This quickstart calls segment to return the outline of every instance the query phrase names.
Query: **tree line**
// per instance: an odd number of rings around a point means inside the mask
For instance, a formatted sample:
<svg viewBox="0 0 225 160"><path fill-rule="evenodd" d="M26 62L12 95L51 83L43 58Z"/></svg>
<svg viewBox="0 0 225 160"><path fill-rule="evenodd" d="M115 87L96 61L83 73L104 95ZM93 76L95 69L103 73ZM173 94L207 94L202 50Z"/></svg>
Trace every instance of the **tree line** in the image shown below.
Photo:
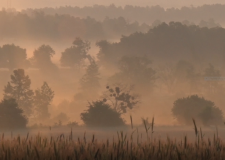
<svg viewBox="0 0 225 160"><path fill-rule="evenodd" d="M103 20L96 20L93 14L88 15L80 18L79 14L71 15L66 13L62 13L48 14L48 12L40 10L22 11L22 12L2 10L0 12L0 35L2 40L14 39L33 40L50 40L55 42L59 42L61 40L71 40L75 37L80 37L84 39L94 40L111 39L119 39L123 35L129 35L136 32L141 32L146 33L152 28L157 26L163 22L179 21L188 26L197 24L201 27L205 27L212 28L221 26L219 23L223 24L223 22L219 21L213 17L202 19L195 21L188 19L171 19L166 21L162 18L154 18L154 20L150 22L147 21L154 15L160 15L158 14L144 14L148 17L146 21L138 22L139 18L131 20L125 16L127 15L115 17L107 17L105 13L101 15L105 16ZM130 10L127 14L128 15L134 11ZM105 12L110 13L106 9ZM141 13L139 12L133 12L136 13ZM140 14L135 14L135 16Z"/></svg>
<svg viewBox="0 0 225 160"><path fill-rule="evenodd" d="M59 41L63 39L68 40L74 39L74 37L81 37L85 39L93 39L93 40L116 38L120 37L122 34L127 35L137 31L144 32L148 31L150 27L149 25L143 23L133 22L128 22L125 18L121 17L113 18L105 18L102 22L90 17L81 18L77 16L75 17L70 15L64 14L59 14L49 15L42 12L35 11L29 14L22 12L11 12L4 10L0 10L0 35L2 40L11 38L13 39L36 40L44 40Z"/></svg>
<svg viewBox="0 0 225 160"><path fill-rule="evenodd" d="M96 43L100 50L95 60L90 54L90 42L77 37L70 47L65 49L61 54L60 62L61 66L77 70L84 69L88 60L90 71L97 70L98 66L106 70L112 68L117 69L116 73L108 78L109 83L125 82L132 85L135 84L137 89L144 91L141 89L152 91L156 84L160 82L158 85L163 87L170 92L175 92L175 86L184 84L188 87L190 92L205 92L209 86L205 87L204 77L219 77L224 66L224 49L225 30L222 28L214 28L210 29L206 28L201 28L197 26L187 26L180 23L172 22L168 24L164 23L152 29L146 33L135 33L129 36L125 36L120 39L120 42L112 43L104 40ZM50 45L43 45L34 50L33 55L30 59L26 59L26 50L14 45L3 45L0 49L0 67L12 70L15 68L28 68L30 67L37 68L46 75L59 74L59 67L50 60L55 54L55 52ZM216 82L212 82L210 86L209 92L216 92L214 88L219 88ZM220 73L216 71L220 69Z"/></svg>
<svg viewBox="0 0 225 160"><path fill-rule="evenodd" d="M224 49L225 29L218 27L209 29L205 27L204 28L194 25L187 26L179 22L170 22L169 24L165 23L159 24L158 26L151 29L146 33L137 32L127 36L122 36L119 42L109 42L106 40L97 41L96 44L100 50L97 56L100 65L107 66L114 65L124 56L147 56L158 62L176 62L183 59L187 59L194 64L216 63L222 65L224 61L224 55L225 47ZM54 49L48 45L43 45L35 50L31 59L27 59L26 51L27 50L13 44L11 45L7 44L2 46L0 49L0 68L6 68L37 67L37 66L42 67L43 70L49 68L55 68L55 65L51 61L51 57L53 57L55 53ZM70 47L65 49L61 54L60 63L62 67L80 67L85 59L92 59L88 53L90 50L90 41L85 40L82 38L76 38Z"/></svg>
<svg viewBox="0 0 225 160"><path fill-rule="evenodd" d="M132 21L137 21L140 23L145 23L150 24L154 22L155 20L159 20L164 22L177 21L182 21L187 20L196 23L200 22L202 20L207 20L213 18L220 23L224 23L224 19L222 15L223 15L225 9L225 5L223 4L204 5L195 7L193 6L177 8L168 8L166 9L160 6L149 6L143 7L137 6L127 5L123 7L119 6L112 5L107 6L101 5L88 6L84 7L74 7L68 6L55 8L51 8L31 9L27 9L22 11L25 13L31 14L35 12L43 12L50 15L61 14L68 14L76 17L78 16L84 18L91 15L91 17L101 21L105 19L105 17L113 18L117 18L121 16Z"/></svg>
<svg viewBox="0 0 225 160"><path fill-rule="evenodd" d="M149 95L156 89L162 88L163 92L166 91L171 94L185 92L208 95L224 95L224 86L218 81L208 81L204 78L221 77L222 73L218 68L218 64L223 64L224 40L224 28L201 28L197 26L187 26L180 23L172 22L168 24L164 23L152 29L147 33L136 33L129 36L125 36L121 38L120 42L112 43L105 41L100 41L96 44L100 47L97 60L89 55L90 47L90 42L77 37L70 47L64 50L61 55L60 62L62 66L70 68L73 72L76 69L84 69L85 59L90 63L85 68L85 73L80 81L81 89L81 94L75 96L82 100L90 99L95 96L100 100L88 103L88 110L81 114L81 119L87 124L96 126L99 123L106 126L110 121L102 119L94 121L90 117L100 117L98 114L103 110L110 115L104 117L107 119L112 113L117 124L126 124L120 117L136 105L136 97L132 95L129 91L121 91L122 87L118 86L112 87L112 84L125 84L132 86L134 93L145 95ZM18 113L24 112L28 115L30 114L43 113L40 115L49 116L46 110L50 104L53 94L47 98L48 93L54 93L46 90L50 89L47 83L44 83L42 87L33 91L29 87L31 82L22 69L14 70L14 68L35 67L46 73L57 73L58 67L51 61L51 57L55 55L55 51L48 45L43 45L36 49L31 59L26 59L26 50L14 45L3 45L0 50L0 55L1 67L10 69L13 73L11 80L5 87L4 92L4 99L9 100L12 98L16 102L10 102L2 101L3 106L8 105L19 106ZM191 96L175 103L173 113L179 121L185 124L190 124L190 117L194 116L201 120L203 124L207 125L221 122L223 118L220 110L215 106L213 102L209 102L203 98L197 96ZM117 68L117 71L108 77L107 95L101 99L98 96L101 85L99 80L102 73L99 72L99 67L106 69L110 66ZM200 110L196 110L196 114L189 112L189 116L181 115L186 113L191 110L194 110L195 106L200 106ZM204 66L199 72L199 65ZM14 91L18 88L24 91ZM184 106L184 109L180 110L180 106ZM42 108L41 111L33 108ZM23 78L23 80L19 80L18 76ZM19 92L23 96L18 96ZM203 62L208 65L202 65ZM25 85L22 87L17 85ZM45 106L44 109L40 106ZM211 64L206 63L211 62Z"/></svg>
<svg viewBox="0 0 225 160"><path fill-rule="evenodd" d="M194 25L187 26L179 22L171 22L169 23L163 23L151 29L146 33L140 33L136 32L128 36L123 36L119 42L112 43L104 40L97 42L97 45L100 49L98 56L100 63L105 64L115 64L121 57L126 55L129 56L140 55L145 56L145 55L150 57L158 63L166 61L168 63L180 60L182 59L187 60L187 59L195 64L197 63L200 65L207 63L212 63L220 65L224 65L224 56L225 50L224 45L225 33L225 29L220 27L212 28L202 28L198 26Z"/></svg>
<svg viewBox="0 0 225 160"><path fill-rule="evenodd" d="M4 88L4 97L0 104L0 129L6 129L10 130L26 128L28 121L41 119L46 120L50 118L50 114L48 109L54 97L54 92L45 81L42 86L34 91L30 89L31 80L28 75L26 75L23 69L18 69L13 71L11 79ZM80 117L86 127L112 127L125 126L127 125L126 121L122 118L122 115L127 114L129 110L136 108L140 102L140 98L127 88L108 86L106 86L106 91L102 99L100 99L86 103L87 109L80 113ZM187 125L192 125L192 118L198 121L198 123L206 126L213 125L219 125L223 124L223 113L221 109L216 106L213 102L197 95L192 95L187 97L179 98L173 103L172 114L180 124ZM90 91L95 84L92 83L92 86L86 86ZM96 79L90 79L86 82L96 82ZM94 73L88 72L86 74L92 74ZM96 90L93 94L97 94ZM59 122L59 126L61 126L61 122Z"/></svg>

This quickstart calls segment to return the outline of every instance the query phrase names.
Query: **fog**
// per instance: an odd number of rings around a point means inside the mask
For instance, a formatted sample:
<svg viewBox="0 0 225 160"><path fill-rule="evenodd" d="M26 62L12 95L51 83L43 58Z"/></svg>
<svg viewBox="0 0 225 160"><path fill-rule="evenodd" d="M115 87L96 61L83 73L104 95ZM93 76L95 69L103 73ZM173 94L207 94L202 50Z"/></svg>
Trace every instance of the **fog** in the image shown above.
<svg viewBox="0 0 225 160"><path fill-rule="evenodd" d="M86 131L89 139L95 133L99 139L115 136L117 129L131 134L135 128L139 128L140 133L144 135L147 128L146 123L153 134L153 125L155 130L155 136L164 138L168 135L174 138L188 134L194 140L193 120L196 120L197 126L202 127L208 137L212 137L217 125L222 134L224 132L223 125L225 108L224 104L225 88L225 27L224 14L225 2L221 0L199 0L181 1L173 0L169 1L161 0L157 1L153 0L94 1L80 0L1 0L0 8L4 8L0 12L0 131L6 131L10 136L9 130L16 129L15 134L20 133L24 137L28 131L33 135L40 131L43 135L50 136L63 133L69 134L72 128L79 137ZM16 113L15 126L10 118ZM11 111L6 110L15 109Z"/></svg>
<svg viewBox="0 0 225 160"><path fill-rule="evenodd" d="M121 0L107 1L99 0L95 1L83 0L75 0L77 1L71 0L1 0L0 8L6 8L10 6L19 10L29 8L37 8L50 7L69 6L78 6L82 7L87 6L91 6L96 4L101 5L107 5L114 4L118 6L132 5L141 6L146 6L159 5L165 8L176 7L174 8L179 8L185 6L191 6L191 5L195 6L199 6L205 4L215 4L219 3L220 4L224 4L225 2L222 0L197 0L199 1L191 0L187 1L183 0L169 0L171 1L163 0L157 0L159 1L151 0L138 0L140 1L132 0ZM11 1L11 6L10 4Z"/></svg>

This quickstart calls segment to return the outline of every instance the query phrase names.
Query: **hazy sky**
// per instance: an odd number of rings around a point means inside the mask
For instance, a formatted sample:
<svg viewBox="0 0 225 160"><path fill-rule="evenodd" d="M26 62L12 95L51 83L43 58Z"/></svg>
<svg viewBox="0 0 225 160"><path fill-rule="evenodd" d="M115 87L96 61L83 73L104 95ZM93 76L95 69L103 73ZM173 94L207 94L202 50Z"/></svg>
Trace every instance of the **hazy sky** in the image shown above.
<svg viewBox="0 0 225 160"><path fill-rule="evenodd" d="M2 8L6 8L9 6L10 2L11 1L11 7L19 9L32 8L50 7L67 6L65 5L78 6L90 6L96 4L105 5L109 5L113 3L117 6L123 6L128 4L131 5L145 6L148 5L148 6L155 5L160 5L166 8L169 7L176 7L189 6L194 5L192 6L197 6L205 4L217 4L215 3L225 4L225 0L93 0L47 0L0 0L0 7Z"/></svg>

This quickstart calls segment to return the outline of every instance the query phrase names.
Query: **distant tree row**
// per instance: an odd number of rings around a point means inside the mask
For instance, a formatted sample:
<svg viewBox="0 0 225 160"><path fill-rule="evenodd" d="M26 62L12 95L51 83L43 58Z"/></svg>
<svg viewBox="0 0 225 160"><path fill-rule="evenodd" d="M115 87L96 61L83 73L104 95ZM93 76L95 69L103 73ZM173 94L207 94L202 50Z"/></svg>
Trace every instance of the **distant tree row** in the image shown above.
<svg viewBox="0 0 225 160"><path fill-rule="evenodd" d="M192 62L200 64L207 63L216 63L220 65L224 64L225 40L225 29L221 28L203 28L193 25L188 26L178 22L172 22L168 24L162 23L151 29L146 33L137 32L128 36L123 36L120 40L120 42L112 43L105 40L99 41L95 44L101 49L97 55L100 66L105 66L116 65L123 56L146 56L151 57L152 60L159 62L176 62L182 59L187 59ZM32 58L28 60L26 57L26 50L14 45L3 45L0 49L0 68L7 68L11 69L16 68L35 67L44 71L48 68L56 71L57 67L51 62L51 58L56 52L48 45L43 45L36 49ZM81 38L76 38L71 47L65 49L63 52L60 60L61 66L75 68L81 68L85 59L90 61L92 59L88 53L90 49L90 42L86 41Z"/></svg>
<svg viewBox="0 0 225 160"><path fill-rule="evenodd" d="M87 39L95 40L106 39L104 38L111 39L118 38L122 35L128 35L134 32L140 31L141 32L146 32L149 30L150 26L146 24L140 24L137 22L128 22L125 18L121 17L111 19L107 18L102 22L101 22L89 17L81 18L63 14L63 15L56 14L52 15L47 15L42 12L32 12L32 14L28 14L19 12L8 12L3 9L0 13L0 35L1 39L8 39L38 40L49 40L53 41L68 40L74 39L74 37L81 37Z"/></svg>
<svg viewBox="0 0 225 160"><path fill-rule="evenodd" d="M207 56L211 56L210 54L206 55L202 54L203 58L199 59L190 59L194 54L185 56L191 56L188 61L183 59L179 60L172 52L171 59L168 55L162 54L162 56L165 55L165 59L160 60L160 55L155 55L155 59L158 60L157 63L152 63L151 57L151 52L145 55L140 53L145 49L147 53L148 46L140 48L134 48L135 52L128 49L133 47L131 42L127 41L132 45L124 45L124 49L118 48L118 52L108 53L109 50L100 50L99 55L99 60L94 60L88 53L90 47L90 43L79 38L76 38L72 46L66 49L62 54L60 61L62 66L71 68L73 70L78 69L75 71L84 70L85 60L90 61L86 69L86 73L80 81L82 90L86 93L97 92L100 86L99 79L100 79L99 66L107 70L109 66L113 66L118 70L107 78L109 84L121 83L125 83L129 85L135 85L136 91L141 92L146 91L146 93L152 93L156 89L162 88L169 93L175 93L183 88L188 89L188 93L199 93L203 92L212 93L217 93L222 91L222 86L219 81L206 81L205 78L210 77L220 77L221 73L217 68L218 64L214 66L215 63L206 63L199 68L198 64L203 64L204 58ZM32 58L28 60L26 58L25 50L13 45L4 45L1 49L0 56L5 57L10 54L9 58L2 58L2 67L9 67L9 69L20 68L27 64L31 67L39 68L44 73L59 76L59 68L51 61L51 57L56 53L49 45L43 45L34 51L34 54ZM107 45L112 49L117 50L117 45L108 43ZM123 40L119 43L119 45L124 44ZM125 50L130 50L130 52L121 52ZM21 54L21 58L15 58ZM213 61L213 57L207 61ZM102 43L106 43L105 42L100 42L103 47ZM220 59L221 63L224 59ZM194 55L197 57L201 55ZM167 64L163 63L167 61ZM214 56L216 55L214 51ZM138 47L137 43L136 47Z"/></svg>
<svg viewBox="0 0 225 160"><path fill-rule="evenodd" d="M194 63L202 64L205 63L216 63L220 65L224 64L225 42L225 29L217 27L218 28L200 28L199 26L193 25L188 26L183 24L179 22L170 22L169 24L163 23L160 24L156 27L151 29L146 33L135 33L128 36L123 36L120 41L115 43L111 43L105 40L97 42L97 46L101 49L98 54L98 58L101 64L106 66L112 64L117 64L118 60L125 56L149 56L152 60L157 61L157 63L166 61L168 63L178 61L182 59L188 60Z"/></svg>
<svg viewBox="0 0 225 160"><path fill-rule="evenodd" d="M152 23L158 19L164 22L175 21L181 21L186 20L197 23L203 20L207 20L213 17L217 22L224 23L223 15L225 12L225 5L222 4L206 5L194 7L193 6L187 7L183 7L179 9L177 8L168 8L166 9L162 7L158 6L149 6L143 7L128 5L124 7L118 6L113 5L105 6L101 5L87 6L82 8L78 7L70 7L70 6L55 8L30 9L23 10L24 13L32 14L35 12L43 12L50 15L61 14L68 14L73 16L85 18L89 16L98 20L104 20L106 16L110 18L117 18L121 16L132 21L137 21L141 23Z"/></svg>
<svg viewBox="0 0 225 160"><path fill-rule="evenodd" d="M9 44L1 46L0 49L0 68L7 68L11 70L15 69L16 68L38 68L43 72L48 73L48 71L53 72L53 71L57 73L58 69L58 68L51 60L51 59L55 54L55 52L50 45L42 45L38 48L34 50L33 55L30 59L27 59L27 55L26 51L27 50L13 44L9 45ZM60 61L62 66L65 67L75 68L79 69L82 68L86 59L92 63L93 59L88 53L88 52L90 48L90 43L89 41L85 41L77 37L74 41L72 46L66 49L65 50L62 54Z"/></svg>
<svg viewBox="0 0 225 160"><path fill-rule="evenodd" d="M30 88L31 81L27 75L26 76L23 69L19 69L14 71L12 76L11 74L11 81L4 87L4 99L0 103L0 129L20 129L25 128L30 118L38 118L44 120L50 117L48 109L54 97L54 93L45 81L41 87L33 92ZM85 125L89 127L112 127L125 126L126 123L122 116L132 109L136 108L140 101L139 96L134 94L131 87L130 89L123 87L113 87L107 86L102 100L88 102L88 109L81 113L80 116ZM172 115L178 120L180 124L187 125L192 125L192 119L196 119L198 123L206 126L213 125L221 125L223 122L223 112L219 108L215 106L214 102L207 100L196 95L192 95L185 98L180 98L175 101L172 110ZM90 72L90 68L97 68L93 61L92 63L81 81L82 83L86 82L83 89L84 91L89 92L93 91L93 94L97 94L97 90L93 89L98 82L98 78L93 78L98 75L97 70L94 72ZM210 68L205 71L208 72ZM88 91L84 89L90 89Z"/></svg>

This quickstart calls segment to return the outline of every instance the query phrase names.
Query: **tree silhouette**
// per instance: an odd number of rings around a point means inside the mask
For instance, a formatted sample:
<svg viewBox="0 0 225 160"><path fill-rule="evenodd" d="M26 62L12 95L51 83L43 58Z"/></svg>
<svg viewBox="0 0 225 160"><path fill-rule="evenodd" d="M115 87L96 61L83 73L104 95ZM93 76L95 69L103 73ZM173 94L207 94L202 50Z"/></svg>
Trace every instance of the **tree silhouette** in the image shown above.
<svg viewBox="0 0 225 160"><path fill-rule="evenodd" d="M36 62L36 65L39 66L51 63L51 59L55 53L55 51L48 45L44 45L40 46L37 50L34 51L34 55L33 57Z"/></svg>
<svg viewBox="0 0 225 160"><path fill-rule="evenodd" d="M73 41L73 46L70 46L72 47L66 49L62 54L60 61L62 66L74 68L72 67L75 67L81 68L81 66L84 60L87 58L88 54L87 54L90 49L90 43L89 41L85 41L80 38L76 38L74 42Z"/></svg>
<svg viewBox="0 0 225 160"><path fill-rule="evenodd" d="M25 75L25 73L23 69L13 70L13 75L11 75L11 80L4 88L4 99L11 99L11 98L15 99L18 104L19 108L23 109L25 115L28 116L32 113L33 94L33 91L30 89L31 81L28 75Z"/></svg>
<svg viewBox="0 0 225 160"><path fill-rule="evenodd" d="M48 86L47 82L44 82L40 89L35 90L34 101L34 107L36 108L34 108L38 115L37 117L43 120L44 119L49 118L50 116L48 109L48 108L51 104L52 101L54 97L54 91L52 91L52 89Z"/></svg>
<svg viewBox="0 0 225 160"><path fill-rule="evenodd" d="M81 88L85 93L89 93L88 92L92 94L92 93L96 93L99 89L100 87L99 78L100 80L99 75L99 68L95 61L91 61L90 63L92 63L87 67L86 72L83 77L82 77L80 81L81 87Z"/></svg>
<svg viewBox="0 0 225 160"><path fill-rule="evenodd" d="M222 124L223 122L223 114L221 110L215 106L214 102L207 100L206 101L203 97L201 98L196 95L192 95L192 96L185 98L181 98L175 101L172 110L173 116L176 118L179 123L188 125L192 125L192 118L193 118L199 122L197 123L200 123L204 125L213 125Z"/></svg>
<svg viewBox="0 0 225 160"><path fill-rule="evenodd" d="M94 101L96 102L89 103L88 110L85 111L87 112L81 113L81 118L85 125L86 125L89 127L109 127L124 126L125 124L124 120L121 118L121 114L111 108L111 106L103 101Z"/></svg>
<svg viewBox="0 0 225 160"><path fill-rule="evenodd" d="M163 84L164 85L165 85L167 89L167 90L169 93L173 93L176 87L177 82L178 78L176 74L175 74L176 72L175 67L167 64L166 64L162 66L159 66L159 67L157 71L158 78L159 76L158 82L160 82L160 92Z"/></svg>
<svg viewBox="0 0 225 160"><path fill-rule="evenodd" d="M215 68L212 64L208 64L210 65L204 70L204 74L203 75L205 80L205 84L204 87L207 92L208 90L208 93L215 93L220 89L224 87L219 83L221 76L221 75L220 71Z"/></svg>
<svg viewBox="0 0 225 160"><path fill-rule="evenodd" d="M125 56L119 61L119 72L115 74L110 78L110 82L113 83L117 83L117 82L121 83L125 83L129 85L135 85L136 89L143 92L144 91L148 92L152 91L154 86L154 82L156 78L155 76L155 72L150 66L151 62L147 57L129 56L131 57Z"/></svg>
<svg viewBox="0 0 225 160"><path fill-rule="evenodd" d="M164 61L171 62L178 61L181 59L187 59L191 62L202 64L211 62L212 63L218 63L224 56L224 43L222 39L225 35L225 29L217 27L218 28L202 28L198 26L194 25L188 26L183 24L179 22L170 22L169 24L165 23L162 23L156 27L152 28L146 33L136 32L127 36L122 36L119 42L115 42L111 43L106 41L101 41L96 44L100 49L98 55L100 65L105 63L106 67L110 64L115 66L120 59L124 56L143 56L154 57L154 60L159 63L163 63ZM210 53L214 53L213 55Z"/></svg>
<svg viewBox="0 0 225 160"><path fill-rule="evenodd" d="M181 89L183 87L181 86L185 84L189 86L190 92L195 92L195 93L200 91L201 87L201 78L202 78L200 73L197 73L195 68L193 64L188 61L184 60L179 60L176 65L175 68L174 78L175 76L177 79L178 86L179 84ZM185 88L184 86L183 88Z"/></svg>
<svg viewBox="0 0 225 160"><path fill-rule="evenodd" d="M1 57L0 64L1 62L0 66L6 68L10 68L8 69L13 70L15 68L21 68L28 67L29 64L26 58L27 58L26 49L23 49L18 46L7 44L8 45L3 45L3 46L0 50L0 59Z"/></svg>
<svg viewBox="0 0 225 160"><path fill-rule="evenodd" d="M21 129L25 128L28 121L27 120L23 115L23 113L22 109L18 108L18 106L15 99L5 99L1 101L0 106L0 128L3 129L9 129L7 130L16 129Z"/></svg>
<svg viewBox="0 0 225 160"><path fill-rule="evenodd" d="M33 65L34 66L38 68L43 72L41 73L50 74L48 73L54 74L58 73L58 69L56 65L52 63L51 58L55 55L55 51L50 47L52 46L47 45L43 45L41 46L37 49L34 52L33 56L30 60Z"/></svg>
<svg viewBox="0 0 225 160"><path fill-rule="evenodd" d="M0 48L0 68L6 68L7 66L7 58L5 53L3 52L1 46Z"/></svg>
<svg viewBox="0 0 225 160"><path fill-rule="evenodd" d="M102 41L98 41L95 45L99 47L99 52L97 56L97 57L99 60L100 64L104 66L105 67L111 67L118 62L119 58L119 55L115 53L114 53L111 43L109 43L109 42L105 40L100 40Z"/></svg>
<svg viewBox="0 0 225 160"><path fill-rule="evenodd" d="M107 86L106 89L107 89L107 93L104 96L103 102L108 102L112 108L114 110L118 113L120 114L124 114L127 113L128 109L132 110L133 108L137 106L137 105L140 101L138 100L138 96L130 93L131 92L130 90L126 91L126 88L122 89L120 88L122 87L113 87Z"/></svg>
<svg viewBox="0 0 225 160"><path fill-rule="evenodd" d="M103 99L103 100L94 101L88 105L88 110L84 111L86 112L81 113L81 118L85 124L86 125L90 127L108 127L123 126L125 125L125 121L123 120L121 116L126 113L127 113L128 110L132 110L135 106L136 107L139 102L139 100L137 100L138 97L131 94L130 91L125 91L126 87L122 89L119 87L112 88L108 86L106 87L107 91L108 92L104 94Z"/></svg>

